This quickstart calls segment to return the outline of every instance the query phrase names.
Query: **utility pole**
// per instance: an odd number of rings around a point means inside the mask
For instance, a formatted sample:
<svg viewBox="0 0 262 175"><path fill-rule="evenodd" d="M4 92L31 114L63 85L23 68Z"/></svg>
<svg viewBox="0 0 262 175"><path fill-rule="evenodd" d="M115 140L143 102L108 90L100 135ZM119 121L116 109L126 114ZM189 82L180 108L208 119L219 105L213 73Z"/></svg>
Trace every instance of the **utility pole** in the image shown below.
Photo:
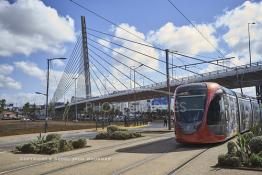
<svg viewBox="0 0 262 175"><path fill-rule="evenodd" d="M46 134L47 131L48 123L47 124L48 116L48 105L49 89L49 70L51 61L61 59L59 60L63 60L67 58L53 58L51 59L47 59L47 79L46 94L46 110L45 121L45 125L44 129Z"/></svg>
<svg viewBox="0 0 262 175"><path fill-rule="evenodd" d="M85 81L86 95L86 99L91 98L91 86L90 77L89 60L88 50L87 39L86 24L85 17L83 16L81 16L82 35L82 40L83 56L84 65L85 77Z"/></svg>
<svg viewBox="0 0 262 175"><path fill-rule="evenodd" d="M168 107L167 105L168 121L168 130L171 130L171 107L169 106L171 106L170 102L171 104L170 97L170 82L169 67L169 50L167 49L165 50L166 56L166 79L168 92L167 99L167 103Z"/></svg>
<svg viewBox="0 0 262 175"><path fill-rule="evenodd" d="M75 105L75 121L77 121L77 105L76 101L77 103L76 96L76 85L77 77L73 78L72 79L74 80L75 84L75 95L74 99Z"/></svg>
<svg viewBox="0 0 262 175"><path fill-rule="evenodd" d="M140 64L140 65L134 68L133 67L134 75L134 93L135 91L134 95L135 99L135 104L134 102L135 106L134 104L135 110L134 108L135 114L135 118L137 121L136 116L136 111L137 113L136 108L137 102L136 98L136 94L135 90L136 86L135 87L136 82L136 78L135 73L136 75L136 69L137 69L143 66L145 64ZM137 122L137 124L138 124L138 123Z"/></svg>
<svg viewBox="0 0 262 175"><path fill-rule="evenodd" d="M251 66L252 61L251 58L251 47L250 44L251 46L250 41L250 28L249 30L250 26L249 28L250 24L256 24L254 22L252 23L248 23L248 30L249 44L249 50L250 64L250 68Z"/></svg>
<svg viewBox="0 0 262 175"><path fill-rule="evenodd" d="M50 59L47 59L47 79L46 94L46 112L45 121L44 130L45 134L47 132L48 122L47 124L48 116L48 102L49 88L49 70L50 64L49 66L50 62Z"/></svg>

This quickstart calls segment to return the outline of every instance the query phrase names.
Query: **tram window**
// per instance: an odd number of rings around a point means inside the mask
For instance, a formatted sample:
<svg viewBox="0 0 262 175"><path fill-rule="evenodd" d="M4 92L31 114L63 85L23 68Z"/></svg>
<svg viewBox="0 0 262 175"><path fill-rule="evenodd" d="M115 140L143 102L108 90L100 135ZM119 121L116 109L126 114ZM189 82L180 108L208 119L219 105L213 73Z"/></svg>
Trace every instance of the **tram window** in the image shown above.
<svg viewBox="0 0 262 175"><path fill-rule="evenodd" d="M221 109L220 108L221 99L221 95L216 95L211 102L208 110L207 119L207 124L210 125L215 125L219 123L221 119L220 114Z"/></svg>

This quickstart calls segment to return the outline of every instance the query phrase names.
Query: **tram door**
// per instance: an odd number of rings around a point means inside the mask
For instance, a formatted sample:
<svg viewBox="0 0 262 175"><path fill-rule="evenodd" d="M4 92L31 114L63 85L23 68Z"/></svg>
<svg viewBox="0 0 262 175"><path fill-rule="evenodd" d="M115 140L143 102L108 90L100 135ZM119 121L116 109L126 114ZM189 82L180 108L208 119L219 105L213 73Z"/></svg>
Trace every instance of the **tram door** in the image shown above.
<svg viewBox="0 0 262 175"><path fill-rule="evenodd" d="M227 137L230 137L237 134L238 128L238 119L237 100L235 96L228 94L223 94L224 108L224 113L226 128L226 133Z"/></svg>
<svg viewBox="0 0 262 175"><path fill-rule="evenodd" d="M240 132L242 132L246 131L250 129L252 125L252 117L251 104L249 99L247 98L239 98L240 117Z"/></svg>
<svg viewBox="0 0 262 175"><path fill-rule="evenodd" d="M207 116L207 123L210 130L216 135L226 135L227 131L226 126L226 115L225 111L224 98L222 93L223 92L219 90L214 96L210 103Z"/></svg>

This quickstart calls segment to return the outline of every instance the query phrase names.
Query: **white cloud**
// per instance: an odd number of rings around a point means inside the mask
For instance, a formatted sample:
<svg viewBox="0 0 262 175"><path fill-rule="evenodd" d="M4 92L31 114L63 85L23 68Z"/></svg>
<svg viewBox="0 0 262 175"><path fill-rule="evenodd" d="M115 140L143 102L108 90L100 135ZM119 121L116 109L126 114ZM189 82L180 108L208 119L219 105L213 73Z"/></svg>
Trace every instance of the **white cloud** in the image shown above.
<svg viewBox="0 0 262 175"><path fill-rule="evenodd" d="M12 78L7 75L10 75L13 71L14 70L13 66L12 66L8 64L0 64L0 88L17 89L21 89L21 83L20 83L16 81Z"/></svg>
<svg viewBox="0 0 262 175"><path fill-rule="evenodd" d="M65 65L64 61L59 59L55 59L57 60L53 60L52 63L58 67L64 67Z"/></svg>
<svg viewBox="0 0 262 175"><path fill-rule="evenodd" d="M2 74L7 75L12 73L14 69L13 66L6 64L0 64L0 74Z"/></svg>
<svg viewBox="0 0 262 175"><path fill-rule="evenodd" d="M130 50L121 47L117 47L113 49L117 51L112 53L114 57L118 59L120 61L130 66L137 66L140 64L136 62L140 62L155 69L159 69L159 61L153 59ZM118 25L122 28L118 27L114 29L114 35L118 37L126 38L127 39L145 44L150 45L147 40L146 36L142 33L137 30L136 27L130 25L125 23ZM155 49L148 47L143 46L123 40L119 39L115 39L115 41L120 43L123 46L137 51L148 55L157 59L159 58L159 54ZM152 72L152 70L144 66L144 67L140 69L144 72ZM135 60L136 61L133 61L122 56L117 53L116 52L118 52L131 58ZM132 35L122 30L121 28L125 29L129 31L135 35ZM126 68L122 70L125 72Z"/></svg>
<svg viewBox="0 0 262 175"><path fill-rule="evenodd" d="M21 89L21 87L22 87L20 83L14 80L13 78L6 76L0 74L0 88L16 89Z"/></svg>
<svg viewBox="0 0 262 175"><path fill-rule="evenodd" d="M45 104L45 96L40 95L33 93L18 93L16 94L9 95L5 94L0 94L0 99L6 99L7 103L12 103L18 106L23 106L25 103L30 102L30 104L36 103L34 104L38 105L42 105Z"/></svg>
<svg viewBox="0 0 262 175"><path fill-rule="evenodd" d="M16 68L20 69L21 71L28 75L36 78L43 81L44 80L46 79L46 75L44 70L40 69L36 64L31 62L20 61L18 62L13 63L15 64Z"/></svg>
<svg viewBox="0 0 262 175"><path fill-rule="evenodd" d="M11 4L7 1L0 1L0 56L10 56L14 54L20 54L29 55L32 53L39 51L43 51L48 52L54 54L59 54L64 53L64 49L63 44L67 42L72 42L75 40L74 23L73 19L68 16L64 17L59 15L55 9L47 6L40 0L17 0L15 3Z"/></svg>
<svg viewBox="0 0 262 175"><path fill-rule="evenodd" d="M110 47L110 45L111 47L110 42L104 41L109 39L105 38L105 40L103 39L98 39L97 42L100 43L100 44L106 46L102 48L104 48L107 52L109 50L106 48L105 47Z"/></svg>
<svg viewBox="0 0 262 175"><path fill-rule="evenodd" d="M150 41L156 44L159 44L165 48L167 48L176 51L191 53L191 54L206 53L215 51L214 47L210 46L207 41L203 39L203 38L193 27L185 25L186 26L181 26L179 27L170 22L168 22L163 26L159 29L155 31L150 31L148 35ZM218 41L214 35L215 31L215 28L210 24L200 24L196 25L197 29L203 33L210 43L211 42L216 48L218 44Z"/></svg>
<svg viewBox="0 0 262 175"><path fill-rule="evenodd" d="M14 63L16 67L16 68L20 70L27 75L34 77L42 81L43 86L46 86L46 70L39 68L37 64L31 62L19 61ZM51 91L55 89L56 88L63 73L63 71L59 71L53 70L50 69L49 75L49 79L50 85L49 87Z"/></svg>
<svg viewBox="0 0 262 175"><path fill-rule="evenodd" d="M251 48L253 61L260 61L262 52L262 35L261 31L262 25L262 2L245 1L243 4L229 11L227 11L221 16L217 18L216 25L219 28L224 26L227 30L223 36L223 39L229 47L232 52L234 52L239 59L240 62L245 63L249 63L248 40L248 23L256 22L256 25L250 25L251 43Z"/></svg>

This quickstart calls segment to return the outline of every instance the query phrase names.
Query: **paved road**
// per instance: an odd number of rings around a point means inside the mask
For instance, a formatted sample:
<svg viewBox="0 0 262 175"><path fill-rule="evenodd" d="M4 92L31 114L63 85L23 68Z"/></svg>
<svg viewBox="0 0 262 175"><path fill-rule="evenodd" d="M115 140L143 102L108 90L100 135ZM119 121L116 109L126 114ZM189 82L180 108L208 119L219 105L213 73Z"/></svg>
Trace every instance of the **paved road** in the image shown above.
<svg viewBox="0 0 262 175"><path fill-rule="evenodd" d="M0 150L12 150L18 145L20 145L31 141L31 140L36 138L36 137L40 135L36 133L35 134L31 134L21 135L11 136L1 137L0 140ZM96 136L97 132L93 132L84 130L74 130L72 131L66 131L56 132L54 133L58 133L62 135L62 138L69 140L75 140L81 138L93 138ZM41 135L45 135L47 134L43 134Z"/></svg>
<svg viewBox="0 0 262 175"><path fill-rule="evenodd" d="M0 137L0 151L3 150L12 150L18 145L20 145L28 142L40 135L37 133L33 133L35 134L29 134L12 136ZM71 130L73 131L68 131L52 132L54 133L58 133L62 135L62 138L69 140L75 140L81 138L86 138L88 139L93 138L95 137L97 133L96 131L78 130ZM161 122L151 122L148 126L140 128L130 129L132 130L139 131L139 132L155 130L162 130L167 128L163 128L163 123ZM47 134L42 134L45 135Z"/></svg>

